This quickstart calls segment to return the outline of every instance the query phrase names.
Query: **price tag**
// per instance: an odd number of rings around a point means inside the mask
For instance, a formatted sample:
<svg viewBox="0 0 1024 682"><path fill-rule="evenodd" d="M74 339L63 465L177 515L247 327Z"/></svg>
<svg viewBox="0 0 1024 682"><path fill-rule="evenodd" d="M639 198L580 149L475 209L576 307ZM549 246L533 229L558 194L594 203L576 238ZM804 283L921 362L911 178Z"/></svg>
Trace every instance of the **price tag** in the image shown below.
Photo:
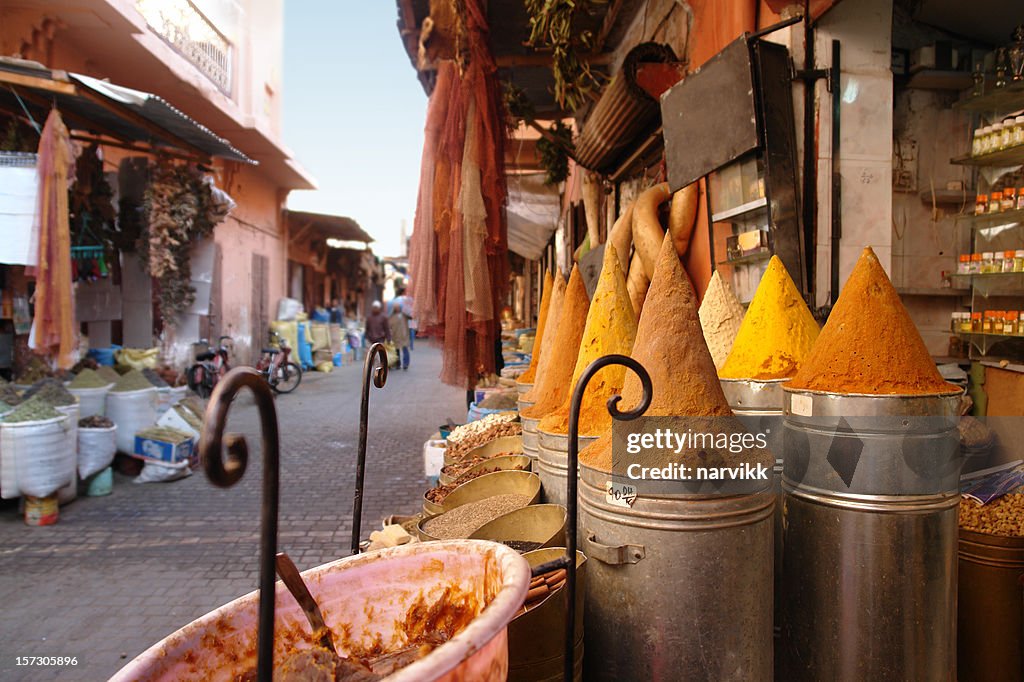
<svg viewBox="0 0 1024 682"><path fill-rule="evenodd" d="M606 482L606 503L625 508L631 508L637 497L637 489L635 485L631 484L616 482L610 480Z"/></svg>
<svg viewBox="0 0 1024 682"><path fill-rule="evenodd" d="M793 394L791 398L791 410L793 414L800 416L812 416L813 410L813 400L811 396L799 394Z"/></svg>

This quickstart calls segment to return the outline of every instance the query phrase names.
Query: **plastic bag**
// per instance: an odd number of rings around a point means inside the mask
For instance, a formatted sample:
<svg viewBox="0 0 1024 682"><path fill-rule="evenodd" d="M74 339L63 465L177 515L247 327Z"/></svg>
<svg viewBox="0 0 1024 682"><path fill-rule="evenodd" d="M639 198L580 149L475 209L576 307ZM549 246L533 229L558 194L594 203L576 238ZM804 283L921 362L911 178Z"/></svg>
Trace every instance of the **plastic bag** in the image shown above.
<svg viewBox="0 0 1024 682"><path fill-rule="evenodd" d="M134 453L135 433L154 425L157 417L156 404L158 398L156 387L137 391L125 392L111 392L107 394L106 409L106 416L118 426L116 444L118 450L130 455Z"/></svg>
<svg viewBox="0 0 1024 682"><path fill-rule="evenodd" d="M80 428L78 432L78 461L77 466L79 478L85 479L101 471L111 465L114 459L116 451L116 435L117 429L116 425L108 428Z"/></svg>
<svg viewBox="0 0 1024 682"><path fill-rule="evenodd" d="M166 482L172 481L187 477L191 475L191 470L188 462L184 462L178 465L174 465L158 464L154 462L146 462L140 474L135 478L133 482L139 484L143 483Z"/></svg>
<svg viewBox="0 0 1024 682"><path fill-rule="evenodd" d="M18 488L22 494L37 497L48 497L74 480L74 474L68 467L68 431L70 427L68 417L62 416L57 418L31 422L3 423L0 427L0 449L16 464Z"/></svg>
<svg viewBox="0 0 1024 682"><path fill-rule="evenodd" d="M394 369L400 367L400 356L397 347L391 342L385 342L385 348L388 360L388 364L389 368Z"/></svg>

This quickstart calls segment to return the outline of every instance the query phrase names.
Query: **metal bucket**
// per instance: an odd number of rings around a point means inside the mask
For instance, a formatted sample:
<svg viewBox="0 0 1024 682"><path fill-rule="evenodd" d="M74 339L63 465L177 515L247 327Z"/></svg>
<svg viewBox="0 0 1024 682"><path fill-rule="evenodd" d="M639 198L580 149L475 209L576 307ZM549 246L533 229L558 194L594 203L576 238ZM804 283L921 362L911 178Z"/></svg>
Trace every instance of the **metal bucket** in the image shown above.
<svg viewBox="0 0 1024 682"><path fill-rule="evenodd" d="M470 458L479 456L488 457L504 453L518 454L523 452L523 445L521 436L505 436L493 440L469 450L462 455L455 457L449 455L446 448L444 459L444 465L466 458Z"/></svg>
<svg viewBox="0 0 1024 682"><path fill-rule="evenodd" d="M474 473L485 470L514 470L529 471L531 466L531 461L529 457L525 455L505 455L503 456L498 456L482 461L475 465L465 470L461 475L465 475ZM455 479L446 471L447 466L440 471L439 483L443 485L448 485Z"/></svg>
<svg viewBox="0 0 1024 682"><path fill-rule="evenodd" d="M542 487L542 502L566 505L566 490L567 482L566 478L569 440L567 435L550 433L543 431L538 431L538 455L535 470L540 476ZM578 445L581 452L588 445L598 439L598 437L579 436Z"/></svg>
<svg viewBox="0 0 1024 682"><path fill-rule="evenodd" d="M774 519L774 621L777 654L781 627L783 532L783 511L781 483L783 467L784 437L782 422L784 396L782 386L788 379L767 381L720 379L721 386L730 407L746 429L752 433L766 433L768 449L775 457L772 481L772 492L776 500ZM776 665L780 661L776 655Z"/></svg>
<svg viewBox="0 0 1024 682"><path fill-rule="evenodd" d="M520 413L527 408L531 407L536 403L533 401L527 401L520 398L518 401L517 409Z"/></svg>
<svg viewBox="0 0 1024 682"><path fill-rule="evenodd" d="M532 551L555 546L564 546L566 541L565 535L566 529L567 512L565 506L554 504L535 504L507 513L485 524L469 536L469 539L491 540L497 542L515 541L535 543L539 543L539 547Z"/></svg>
<svg viewBox="0 0 1024 682"><path fill-rule="evenodd" d="M533 470L537 472L537 465L539 438L538 427L540 419L529 418L521 416L523 452L533 459ZM524 408L522 401L520 401L520 414Z"/></svg>
<svg viewBox="0 0 1024 682"><path fill-rule="evenodd" d="M589 559L586 593L585 631L586 651L599 654L585 660L586 680L693 680L758 682L772 680L772 517L775 500L770 491L736 496L639 495L631 506L607 496L608 473L581 466L579 500L582 549Z"/></svg>
<svg viewBox="0 0 1024 682"><path fill-rule="evenodd" d="M524 395L534 388L534 383L521 383L517 381L516 386L519 396Z"/></svg>
<svg viewBox="0 0 1024 682"><path fill-rule="evenodd" d="M959 395L888 396L842 395L785 389L784 533L782 634L783 668L786 680L953 680L956 674L956 549L960 459L956 427Z"/></svg>
<svg viewBox="0 0 1024 682"><path fill-rule="evenodd" d="M1024 616L1022 609L1024 598L1024 538L999 536L959 529L957 651L958 679L964 682L1019 682L1024 679Z"/></svg>
<svg viewBox="0 0 1024 682"><path fill-rule="evenodd" d="M563 682L565 649L564 644L567 600L565 588L526 613L521 613L508 625L509 651L509 682ZM584 650L584 627L583 622L587 559L582 552L577 552L576 604L575 681L582 681ZM565 555L566 549L556 547L536 550L523 555L532 568Z"/></svg>

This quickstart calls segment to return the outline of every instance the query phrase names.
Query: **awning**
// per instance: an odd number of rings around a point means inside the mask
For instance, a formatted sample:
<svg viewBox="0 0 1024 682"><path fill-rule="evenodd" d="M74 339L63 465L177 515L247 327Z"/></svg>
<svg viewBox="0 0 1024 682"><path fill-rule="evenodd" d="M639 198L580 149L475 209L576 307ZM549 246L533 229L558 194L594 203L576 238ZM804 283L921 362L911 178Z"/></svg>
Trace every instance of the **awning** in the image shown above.
<svg viewBox="0 0 1024 682"><path fill-rule="evenodd" d="M557 188L544 183L544 173L513 175L508 176L508 201L507 205L508 245L511 251L529 260L535 260L541 257L557 226L561 205Z"/></svg>
<svg viewBox="0 0 1024 682"><path fill-rule="evenodd" d="M33 62L0 57L0 109L19 116L28 114L38 123L44 121L50 107L57 105L69 129L128 143L145 143L156 148L174 148L203 158L216 157L252 164L257 163L232 145L158 96L82 75L47 69Z"/></svg>
<svg viewBox="0 0 1024 682"><path fill-rule="evenodd" d="M348 217L326 214L289 210L285 211L290 231L290 239L295 239L313 232L325 238L335 239L343 241L352 241L370 243L376 240L363 230L355 220Z"/></svg>

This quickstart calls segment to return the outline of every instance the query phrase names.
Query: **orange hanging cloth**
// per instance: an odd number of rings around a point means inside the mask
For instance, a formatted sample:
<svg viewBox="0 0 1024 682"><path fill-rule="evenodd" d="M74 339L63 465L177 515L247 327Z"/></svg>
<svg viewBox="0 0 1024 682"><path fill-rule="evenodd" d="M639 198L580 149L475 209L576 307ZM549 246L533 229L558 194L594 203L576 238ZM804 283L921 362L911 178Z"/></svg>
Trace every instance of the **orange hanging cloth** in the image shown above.
<svg viewBox="0 0 1024 682"><path fill-rule="evenodd" d="M44 354L56 356L58 368L68 369L75 364L74 352L76 343L72 289L68 195L69 171L74 161L69 133L57 109L53 107L42 131L38 152L37 168L39 179L39 189L36 216L39 239L38 265L27 273L36 277L35 313L29 346Z"/></svg>

